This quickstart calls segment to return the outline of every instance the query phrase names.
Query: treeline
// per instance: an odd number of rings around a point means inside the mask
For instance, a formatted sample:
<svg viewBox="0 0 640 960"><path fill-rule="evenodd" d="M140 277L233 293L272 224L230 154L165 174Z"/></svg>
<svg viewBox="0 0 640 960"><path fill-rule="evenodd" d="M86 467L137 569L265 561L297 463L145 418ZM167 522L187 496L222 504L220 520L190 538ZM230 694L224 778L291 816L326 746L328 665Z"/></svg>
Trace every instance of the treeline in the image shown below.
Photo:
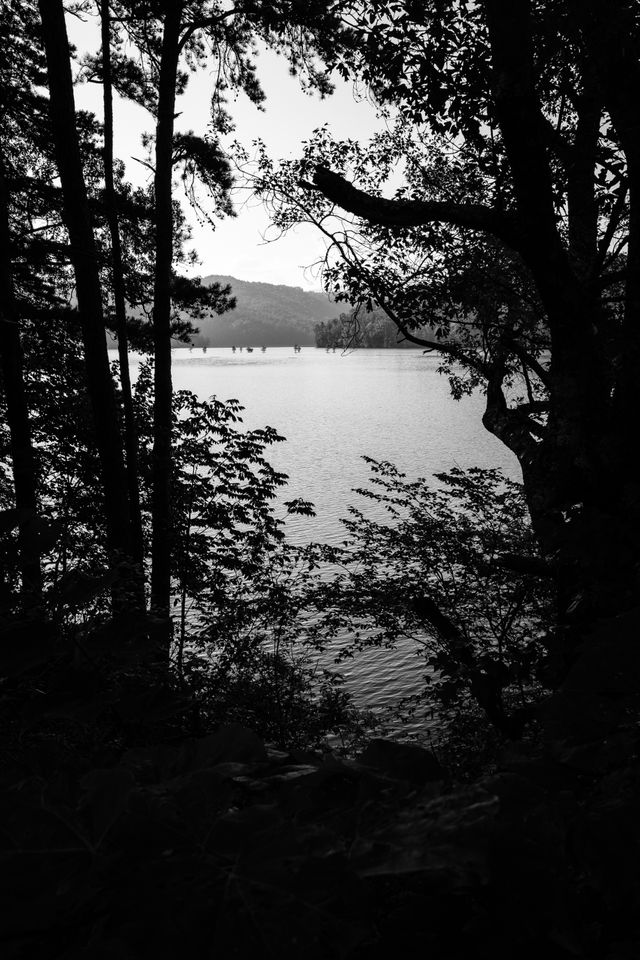
<svg viewBox="0 0 640 960"><path fill-rule="evenodd" d="M399 332L397 327L381 307L374 307L371 311L356 307L348 313L342 313L336 318L314 324L315 346L330 349L375 348L396 348L413 346Z"/></svg>

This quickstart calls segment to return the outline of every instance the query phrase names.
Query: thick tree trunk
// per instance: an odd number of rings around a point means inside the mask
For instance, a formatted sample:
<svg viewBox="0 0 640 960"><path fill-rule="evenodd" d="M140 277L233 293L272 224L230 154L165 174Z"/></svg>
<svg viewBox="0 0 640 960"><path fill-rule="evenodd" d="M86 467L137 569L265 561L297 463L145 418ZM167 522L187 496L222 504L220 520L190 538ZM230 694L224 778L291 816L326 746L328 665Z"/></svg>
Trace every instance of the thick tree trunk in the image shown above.
<svg viewBox="0 0 640 960"><path fill-rule="evenodd" d="M0 157L0 354L10 436L10 444L16 508L31 512L34 520L37 510L35 463L23 369L23 358L19 327L19 318L16 310L13 283L9 221L9 204L4 166ZM37 605L42 591L42 579L39 553L36 538L29 535L29 520L19 524L18 540L19 544L23 603Z"/></svg>
<svg viewBox="0 0 640 960"><path fill-rule="evenodd" d="M574 162L568 171L570 209L570 251L566 250L557 226L544 120L536 90L530 6L527 0L484 0L492 54L494 105L512 172L518 220L530 243L522 254L534 278L546 312L551 339L552 360L549 375L550 409L545 438L537 449L530 470L541 517L547 514L547 548L555 553L561 601L561 627L566 626L567 648L572 647L590 619L611 613L611 607L628 595L628 575L620 585L622 528L617 515L616 493L621 483L609 464L605 438L611 435L610 386L603 361L601 337L602 317L598 296L587 282L588 270L595 253L596 220L593 183L599 108L584 96L573 150Z"/></svg>
<svg viewBox="0 0 640 960"><path fill-rule="evenodd" d="M598 81L603 103L611 118L627 162L627 172L629 215L624 314L620 347L617 361L618 375L615 393L615 413L623 446L635 445L640 413L640 393L637 387L638 371L640 367L640 129L638 123L638 100L640 96L640 61L637 34L637 5L626 0L572 0L572 22L576 28L576 39L584 46ZM625 494L629 508L637 510L638 486L635 482Z"/></svg>
<svg viewBox="0 0 640 960"><path fill-rule="evenodd" d="M172 189L174 115L182 6L178 1L167 4L161 52L155 155L155 197L156 251L153 318L155 369L154 426L152 513L152 560L151 605L152 613L166 624L165 639L170 637L171 558L171 482L172 398L170 320L171 312L171 272L173 256L173 224Z"/></svg>
<svg viewBox="0 0 640 960"><path fill-rule="evenodd" d="M70 241L70 258L74 269L78 307L81 320L88 392L91 404L101 468L108 550L113 564L131 564L132 556L126 477L115 394L108 359L97 254L91 221L75 119L75 108L69 50L62 0L39 0L47 62L53 135L57 165L62 187L64 218ZM125 603L126 589L118 587L116 599L118 606Z"/></svg>
<svg viewBox="0 0 640 960"><path fill-rule="evenodd" d="M138 452L138 440L134 412L129 363L126 306L122 253L113 170L113 93L110 46L110 13L109 0L101 0L102 58L102 69L104 112L104 147L105 203L112 248L112 277L124 417L127 482L131 528L133 559L139 569L141 581L144 575L144 547L139 489Z"/></svg>
<svg viewBox="0 0 640 960"><path fill-rule="evenodd" d="M598 474L594 476L591 527L599 545L600 565L598 591L613 613L638 603L640 595L640 568L638 552L640 541L640 483L635 463L640 412L638 377L640 370L640 130L638 126L638 99L640 95L640 68L635 5L627 0L593 0L589 4L572 1L572 23L576 29L576 38L584 47L604 105L612 121L627 163L626 182L618 186L626 192L628 207L626 272L622 323L599 318L608 340L610 378L604 385L607 395L603 408L609 417L596 425L600 457ZM608 555L601 547L608 544ZM611 355L613 344L616 357Z"/></svg>

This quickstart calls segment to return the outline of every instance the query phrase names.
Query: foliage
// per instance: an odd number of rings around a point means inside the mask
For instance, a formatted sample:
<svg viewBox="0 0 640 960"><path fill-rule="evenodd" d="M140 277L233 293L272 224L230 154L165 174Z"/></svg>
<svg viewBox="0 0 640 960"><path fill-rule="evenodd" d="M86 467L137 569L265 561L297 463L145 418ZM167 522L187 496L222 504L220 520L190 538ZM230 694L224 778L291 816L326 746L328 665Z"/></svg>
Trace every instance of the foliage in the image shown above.
<svg viewBox="0 0 640 960"><path fill-rule="evenodd" d="M36 954L46 960L95 956L144 959L164 954L299 957L381 958L421 945L447 960L461 960L472 953L483 960L585 957L632 958L638 942L636 815L639 790L636 730L622 700L608 714L595 743L572 727L571 742L552 740L545 753L521 746L502 756L500 772L463 787L452 783L429 751L375 739L355 760L274 750L245 728L230 724L194 737L173 721L185 708L175 693L138 685L114 700L107 727L90 712L99 691L88 689L88 674L66 672L67 690L74 681L76 719L87 731L83 752L64 740L64 711L50 701L49 731L38 720L39 695L16 710L15 689L2 688L2 713L10 706L21 749L3 736L1 863L5 904L1 933L7 958L20 960ZM614 678L592 663L589 669L595 692ZM611 623L605 632L609 648L622 640L623 625ZM555 709L567 710L567 697Z"/></svg>
<svg viewBox="0 0 640 960"><path fill-rule="evenodd" d="M282 439L273 428L245 432L241 425L241 407L237 401L200 401L186 390L174 394L173 524L174 606L176 627L173 661L177 676L209 724L233 717L258 729L266 737L283 744L315 745L330 733L350 738L361 724L335 671L319 671L298 643L303 632L298 617L303 587L310 563L303 550L285 542L284 523L275 510L275 495L286 483L286 476L274 470L265 458L266 448ZM143 637L153 621L132 616L125 626L107 613L114 576L110 574L95 506L98 497L96 455L79 371L80 355L63 326L60 343L51 332L45 344L27 339L29 360L40 373L34 404L34 438L39 452L42 511L38 535L43 559L44 601L40 614L51 618L64 638L63 646L106 661L110 672L121 655L127 661L126 644ZM151 431L153 396L151 367L142 363L134 392L140 446L141 490L145 533L149 536L152 465ZM18 609L18 582L14 564L16 512L11 510L11 486L6 479L3 485L3 612L8 630ZM23 656L1 658L7 668L18 673L32 662L28 644ZM309 514L312 507L303 500L285 503L284 514ZM68 389L70 381L79 385L77 396ZM66 403L59 403L60 390L65 392ZM45 660L56 652L47 647ZM90 638L103 637L97 646ZM43 372L44 351L48 373ZM78 427L86 421L83 435Z"/></svg>
<svg viewBox="0 0 640 960"><path fill-rule="evenodd" d="M176 950L208 956L221 951L242 956L259 948L268 956L299 957L301 948L311 957L351 957L376 935L372 893L386 881L417 872L427 882L431 877L449 897L486 874L485 838L496 810L495 799L481 790L459 791L446 803L424 787L422 806L410 793L414 783L439 779L438 766L425 754L399 759L403 776L397 777L397 758L387 751L371 749L358 764L295 758L266 750L259 738L242 727L226 726L203 738L131 749L114 765L65 776L29 776L11 785L3 804L3 819L13 838L1 853L15 880L4 936L10 945L10 957L21 957L34 950L49 958L96 949L96 938L105 954L147 957ZM450 820L458 821L466 836L466 860L449 846ZM433 849L414 847L417 834L429 839Z"/></svg>
<svg viewBox="0 0 640 960"><path fill-rule="evenodd" d="M482 707L496 727L509 734L507 714L515 710L524 717L541 694L537 677L548 645L552 594L542 567L537 567L538 550L520 485L505 478L499 470L457 468L435 476L436 485L408 479L392 465L366 458L372 471L371 485L357 492L368 500L372 512L353 507L346 523L348 538L342 547L322 553L324 561L335 565L336 574L316 585L314 599L318 620L311 629L310 641L321 647L339 638L340 658L351 657L369 646L394 646L401 639L411 639L421 651L425 669L425 690L419 712L436 709L438 724L455 726L457 714Z"/></svg>
<svg viewBox="0 0 640 960"><path fill-rule="evenodd" d="M355 46L338 57L342 75L364 83L391 123L366 146L349 139L337 143L326 128L314 132L299 160L274 164L260 143L253 160L246 150L238 160L283 231L300 222L311 222L326 239L325 286L339 298L384 309L405 337L439 352L455 398L479 386L487 396L483 424L519 458L532 520L541 549L554 568L558 595L558 679L567 668L593 618L635 605L639 512L636 474L630 459L636 419L640 297L636 290L640 252L632 210L640 185L635 172L638 145L631 91L640 91L638 22L634 5L626 0L608 4L500 2L471 3L372 2L346 5Z"/></svg>
<svg viewBox="0 0 640 960"><path fill-rule="evenodd" d="M285 541L285 519L278 517L275 506L276 495L286 484L287 476L276 471L264 457L269 446L284 439L271 427L245 431L241 425L242 406L235 400L199 400L185 389L174 394L174 436L172 488L172 563L174 571L175 646L174 661L178 674L197 697L205 712L220 719L233 715L280 743L315 743L330 731L337 732L354 724L355 715L337 677L305 664L298 616L306 575L311 567L304 550ZM141 448L142 509L148 526L150 519L152 374L149 365L141 366L136 384L135 404ZM304 500L284 502L285 515L310 515L313 507Z"/></svg>
<svg viewBox="0 0 640 960"><path fill-rule="evenodd" d="M311 193L309 178L320 165L351 179L375 198L391 189L395 199L420 202L438 200L448 203L481 203L490 201L488 180L475 172L469 152L420 129L414 129L400 116L389 129L375 135L368 144L335 140L326 126L314 132L298 161L273 162L262 143L256 140L254 155L238 147L235 160L257 194L269 208L274 228L284 234L301 221L313 224L326 239L326 252L321 266L324 286L335 300L353 304L366 338L369 325L395 327L394 335L382 334L387 341L416 337L416 343L442 351L442 371L448 375L456 397L486 382L490 358L500 351L505 387L515 388L514 398L544 400L545 390L537 375L523 371L523 353L535 364L549 348L549 339L542 325L542 309L526 269L494 241L445 222L431 222L404 228L362 220L339 209L317 189ZM504 341L505 318L510 326L511 342Z"/></svg>
<svg viewBox="0 0 640 960"><path fill-rule="evenodd" d="M164 575L171 550L182 613L173 674L158 659L153 617L117 606L114 569L105 564L105 515L127 526L124 480L98 476L96 448L123 456L101 324L95 322L81 352L73 297L85 298L84 324L112 313L111 250L105 218L102 126L88 113L48 109L41 29L34 2L3 4L0 64L1 320L12 325L4 362L13 480L5 456L0 474L2 558L0 706L3 724L2 873L9 920L1 935L10 956L62 958L220 954L373 958L423 948L445 958L637 956L638 613L613 616L637 602L638 482L631 458L636 447L640 250L635 211L638 194L638 17L629 0L555 3L370 0L366 3L186 3L110 3L115 86L167 122L168 137L158 136L154 191L132 191L116 163L116 204L126 264L124 282L130 306L146 304L155 279L156 314L168 309L154 347L165 374L155 402L155 457L151 471L149 374L140 381L143 499L148 513L150 474L166 466L154 518ZM220 140L233 127L225 97L242 89L257 106L264 100L254 63L256 39L269 43L322 95L331 89L324 63L365 81L379 100L400 110L399 122L366 147L316 132L300 161L276 169L259 146L256 185L283 229L310 218L329 241L328 285L342 301L386 311L406 336L440 352L455 396L478 385L487 393L484 421L521 459L536 545L517 490L493 473L451 471L433 490L377 463L368 501L391 522L354 511L342 549L288 547L271 502L283 479L263 459L275 431L235 431L238 404L171 396L169 335L189 333L174 307L191 307L196 314L229 306L228 292L171 277L184 260L185 223L170 184L175 165L195 206L204 186L208 213L229 214L230 170ZM269 739L301 748L354 719L340 685L295 657L302 639L323 648L351 631L351 650L408 636L424 647L431 696L453 724L474 723L476 706L504 737L517 738L533 716L538 735L494 757L497 773L463 789L442 785L443 770L431 753L375 740L354 762L269 751L253 732L210 725L230 716L256 725ZM173 137L174 97L212 57L216 65L210 131ZM38 459L38 503L25 511L12 505L25 444ZM564 663L553 695L537 703L536 671L544 652L542 640L554 642ZM15 569L35 539L44 570L44 595L30 598ZM65 44L48 44L50 93L71 93ZM559 628L543 638L550 582L558 591ZM71 176L54 162L52 142L80 157ZM64 28L62 3L40 0L44 20ZM176 481L172 516L161 512L168 497L170 471ZM154 260L153 242L164 226L165 258ZM20 416L34 427L19 448ZM98 59L82 66L100 80Z"/></svg>
<svg viewBox="0 0 640 960"><path fill-rule="evenodd" d="M100 496L98 459L86 391L78 319L75 311L47 309L46 321L22 322L22 343L25 353L25 379L37 468L38 515L32 519L33 536L37 538L42 556L43 584L48 594L49 612L58 619L56 596L69 576L100 576L104 574L106 561L102 518L96 514L95 504ZM11 485L6 484L0 494L0 509L9 510L14 500ZM2 547L15 557L14 533L8 530ZM19 608L19 585L16 581L8 612ZM8 447L8 431L5 425L0 433ZM8 472L8 463L4 457L4 469Z"/></svg>

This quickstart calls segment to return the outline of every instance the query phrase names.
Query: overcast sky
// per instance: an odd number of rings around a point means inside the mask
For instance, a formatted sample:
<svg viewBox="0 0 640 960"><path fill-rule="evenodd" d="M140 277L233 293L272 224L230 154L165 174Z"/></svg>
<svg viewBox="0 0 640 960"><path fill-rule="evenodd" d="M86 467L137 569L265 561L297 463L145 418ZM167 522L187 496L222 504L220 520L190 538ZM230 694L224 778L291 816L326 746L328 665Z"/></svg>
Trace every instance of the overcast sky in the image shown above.
<svg viewBox="0 0 640 960"><path fill-rule="evenodd" d="M264 49L258 60L258 75L267 97L263 114L242 94L229 106L236 123L235 138L248 147L253 139L262 138L274 159L299 156L301 142L309 138L315 128L328 122L335 137L366 140L382 125L371 104L354 96L351 86L336 77L336 93L325 100L303 93L296 79L289 76L287 60ZM320 289L320 280L307 268L321 257L324 247L323 240L312 227L301 227L273 243L265 243L263 237L269 236L269 219L263 207L254 199L246 203L239 196L236 202L238 218L219 221L216 230L199 226L194 216L189 215L194 231L194 245L202 262L197 273L230 275L240 279L280 283L312 289ZM140 141L142 133L154 129L152 120L145 110L119 99L115 112L115 152L127 165L127 176L137 184L150 176L150 172L130 158L145 156ZM178 100L178 129L203 134L207 128L212 77L204 72L191 77L186 94ZM82 25L76 18L68 18L70 40L81 50L98 49L99 37L96 24ZM78 107L92 110L102 118L101 87L92 83L76 87L76 103Z"/></svg>

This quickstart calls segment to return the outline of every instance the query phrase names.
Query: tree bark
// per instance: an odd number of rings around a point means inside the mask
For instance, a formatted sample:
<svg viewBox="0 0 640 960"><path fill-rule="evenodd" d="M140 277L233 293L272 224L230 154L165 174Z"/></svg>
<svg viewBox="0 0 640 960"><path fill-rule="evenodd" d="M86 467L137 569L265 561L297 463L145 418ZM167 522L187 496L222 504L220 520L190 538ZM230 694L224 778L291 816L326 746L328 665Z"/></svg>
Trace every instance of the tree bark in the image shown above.
<svg viewBox="0 0 640 960"><path fill-rule="evenodd" d="M37 509L35 461L23 369L23 357L18 316L15 303L12 268L9 217L9 202L4 165L0 157L0 353L10 435L10 444L16 508L30 512L35 520ZM40 557L36 538L29 535L29 519L19 523L18 534L23 604L37 606L42 592L42 579Z"/></svg>
<svg viewBox="0 0 640 960"><path fill-rule="evenodd" d="M171 311L171 272L173 256L173 227L172 184L174 119L182 5L178 0L168 3L165 16L161 51L155 153L155 181L156 260L155 265L153 321L154 347L154 435L153 454L151 610L161 623L166 624L163 634L167 641L170 637L171 558L172 538L171 499L172 390L170 323Z"/></svg>
<svg viewBox="0 0 640 960"><path fill-rule="evenodd" d="M74 269L78 307L81 321L88 393L91 405L101 469L108 551L113 564L121 567L126 580L126 564L131 565L132 554L126 477L115 393L110 370L106 341L97 253L91 220L75 118L75 110L69 48L62 0L39 0L47 64L53 137L57 164L63 193L63 214L70 241L70 258ZM126 590L121 582L113 599L118 607L125 605Z"/></svg>

